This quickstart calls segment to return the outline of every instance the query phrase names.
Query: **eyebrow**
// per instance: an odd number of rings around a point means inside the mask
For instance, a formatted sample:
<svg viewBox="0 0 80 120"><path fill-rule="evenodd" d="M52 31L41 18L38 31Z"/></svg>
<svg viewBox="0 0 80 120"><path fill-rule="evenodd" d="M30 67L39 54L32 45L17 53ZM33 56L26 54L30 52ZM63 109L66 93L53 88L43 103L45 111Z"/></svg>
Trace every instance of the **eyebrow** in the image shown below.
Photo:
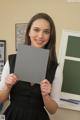
<svg viewBox="0 0 80 120"><path fill-rule="evenodd" d="M48 28L44 28L46 29L42 29L45 30L50 31L50 29ZM39 27L34 27L32 28L36 28L41 29Z"/></svg>

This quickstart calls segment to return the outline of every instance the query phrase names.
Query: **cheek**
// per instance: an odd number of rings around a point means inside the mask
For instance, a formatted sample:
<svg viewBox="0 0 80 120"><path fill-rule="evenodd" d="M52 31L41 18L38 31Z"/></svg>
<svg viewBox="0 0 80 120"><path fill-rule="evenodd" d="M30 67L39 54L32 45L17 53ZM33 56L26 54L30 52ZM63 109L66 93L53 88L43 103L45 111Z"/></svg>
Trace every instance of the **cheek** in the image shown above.
<svg viewBox="0 0 80 120"><path fill-rule="evenodd" d="M48 42L49 41L50 35L46 36L45 37L45 42Z"/></svg>
<svg viewBox="0 0 80 120"><path fill-rule="evenodd" d="M29 33L29 37L32 38L36 36L35 32L31 30Z"/></svg>

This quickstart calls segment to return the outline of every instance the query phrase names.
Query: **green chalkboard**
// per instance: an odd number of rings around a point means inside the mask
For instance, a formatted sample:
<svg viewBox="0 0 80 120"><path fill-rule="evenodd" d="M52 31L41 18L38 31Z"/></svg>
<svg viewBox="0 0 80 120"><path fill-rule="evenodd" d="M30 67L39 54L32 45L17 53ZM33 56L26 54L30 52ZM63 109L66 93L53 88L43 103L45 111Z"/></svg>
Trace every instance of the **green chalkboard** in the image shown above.
<svg viewBox="0 0 80 120"><path fill-rule="evenodd" d="M68 36L68 44L67 45L66 56L77 57L79 58L80 56L80 37L74 36Z"/></svg>
<svg viewBox="0 0 80 120"><path fill-rule="evenodd" d="M76 61L69 60L65 60L63 72L63 80L62 91L65 92L71 93L74 94L80 95L80 62Z"/></svg>
<svg viewBox="0 0 80 120"><path fill-rule="evenodd" d="M74 58L78 58L79 60L80 56L80 37L74 36L69 35L68 38L67 47L65 56L70 57L72 58L70 59L68 59L68 58L64 60L63 76L63 78L62 91L65 92L69 93L74 94L80 95L80 61L78 60L79 61L71 59L74 57Z"/></svg>

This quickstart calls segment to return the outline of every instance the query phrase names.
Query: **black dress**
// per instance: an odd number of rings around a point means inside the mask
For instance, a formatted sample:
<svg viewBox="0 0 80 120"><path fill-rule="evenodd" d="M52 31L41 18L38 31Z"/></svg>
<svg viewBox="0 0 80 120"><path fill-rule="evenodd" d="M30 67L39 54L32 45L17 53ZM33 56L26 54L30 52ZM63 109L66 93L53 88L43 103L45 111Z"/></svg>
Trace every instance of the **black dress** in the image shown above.
<svg viewBox="0 0 80 120"><path fill-rule="evenodd" d="M11 91L11 100L10 98L11 103L9 107L7 109L4 114L5 114L6 120L50 120L46 111L45 111L43 102L40 90L40 85L38 84L34 84L32 87L29 82L18 81L13 87Z"/></svg>
<svg viewBox="0 0 80 120"><path fill-rule="evenodd" d="M12 88L10 92L10 104L9 106L4 113L6 119L4 120L50 120L50 119L44 107L44 103L42 97L40 89L40 85L38 84L31 85L29 82L27 82L19 80ZM13 73L14 71L15 63L16 55L10 55L9 58L10 69L10 73ZM51 76L47 74L47 78L50 79L54 80L53 79L53 78L55 74L55 72L57 65L56 63L53 67L53 69L50 74L52 73L52 77L53 76L51 79ZM49 68L48 71L50 71ZM50 82L52 82L51 80Z"/></svg>

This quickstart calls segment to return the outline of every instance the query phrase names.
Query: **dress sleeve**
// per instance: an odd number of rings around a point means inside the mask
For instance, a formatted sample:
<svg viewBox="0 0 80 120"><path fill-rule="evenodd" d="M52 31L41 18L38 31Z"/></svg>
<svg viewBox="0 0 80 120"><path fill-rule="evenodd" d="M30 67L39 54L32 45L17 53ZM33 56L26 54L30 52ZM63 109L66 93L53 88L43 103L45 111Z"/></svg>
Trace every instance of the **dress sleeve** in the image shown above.
<svg viewBox="0 0 80 120"><path fill-rule="evenodd" d="M5 79L10 72L9 63L8 59L6 63L4 66L1 77L0 86L0 90L2 90L5 86Z"/></svg>
<svg viewBox="0 0 80 120"><path fill-rule="evenodd" d="M55 101L59 106L60 98L61 90L63 78L63 72L60 66L59 64L56 70L55 75L52 85L52 87L51 96L54 101L55 99Z"/></svg>

